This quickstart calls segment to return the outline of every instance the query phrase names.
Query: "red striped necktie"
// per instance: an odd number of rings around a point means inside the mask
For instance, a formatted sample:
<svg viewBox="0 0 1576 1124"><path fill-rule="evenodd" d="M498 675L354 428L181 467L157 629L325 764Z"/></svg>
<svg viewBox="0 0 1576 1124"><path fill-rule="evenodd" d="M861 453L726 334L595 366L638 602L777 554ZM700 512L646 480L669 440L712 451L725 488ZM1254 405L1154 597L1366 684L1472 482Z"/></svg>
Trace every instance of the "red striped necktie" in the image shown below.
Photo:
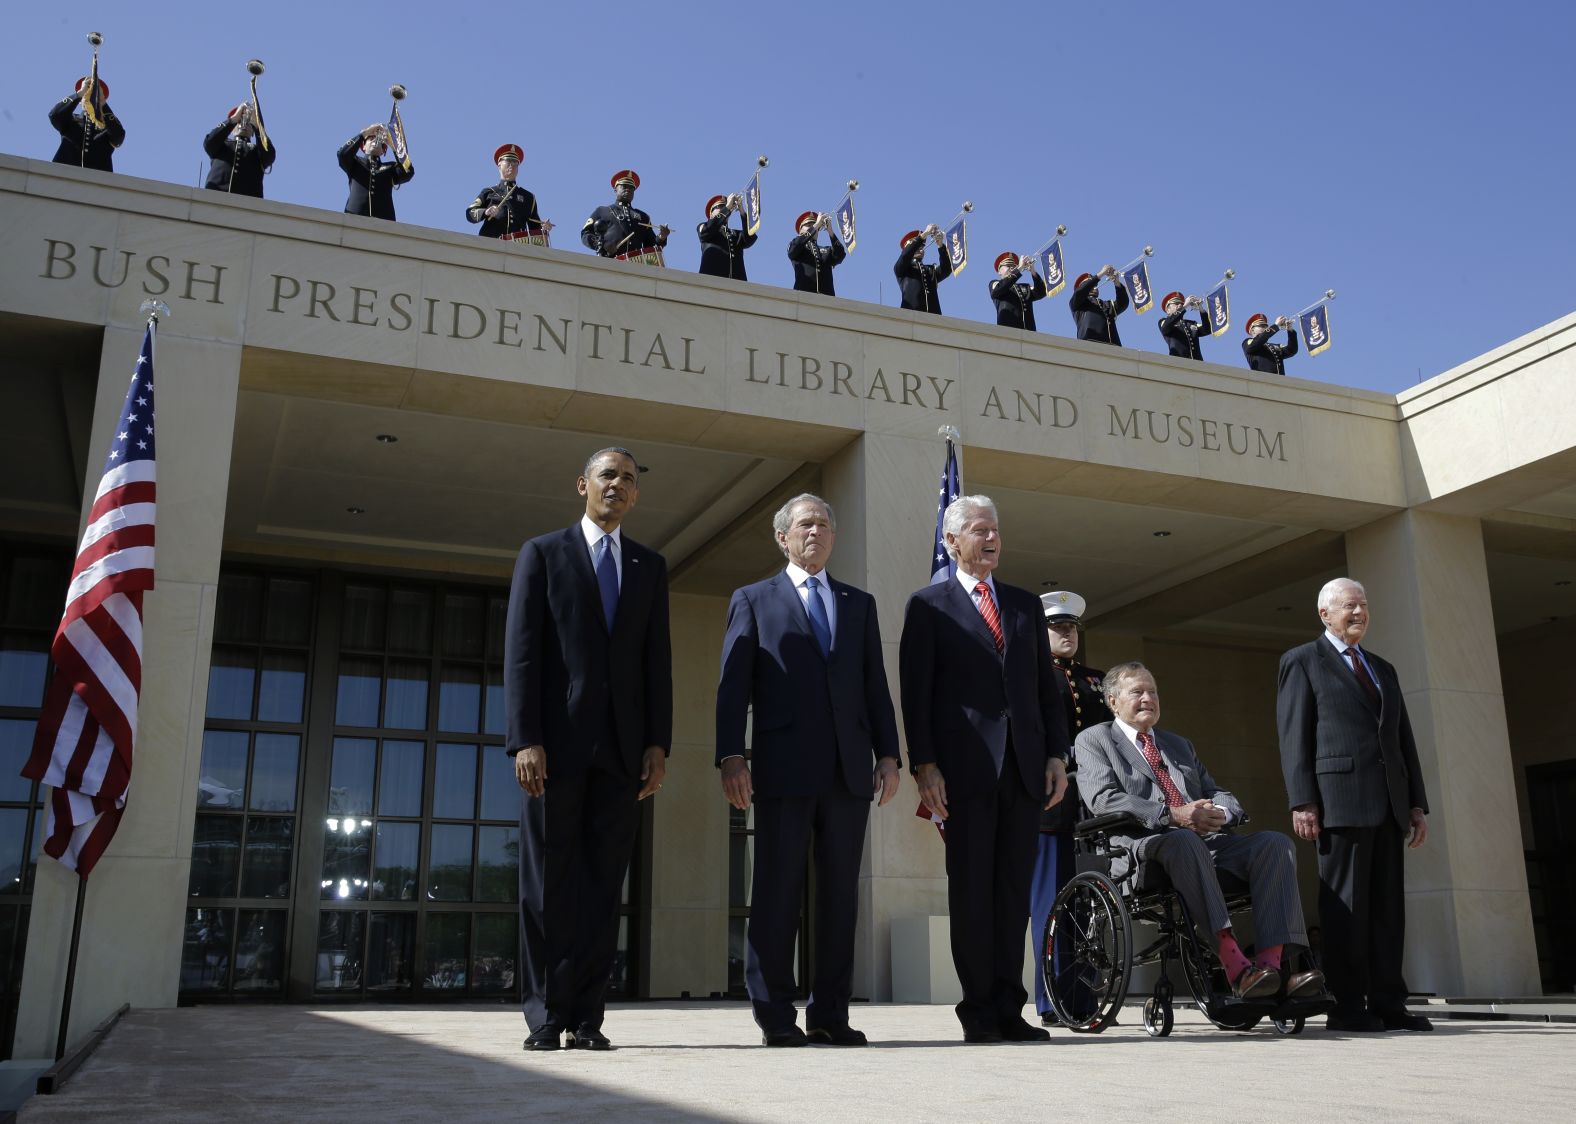
<svg viewBox="0 0 1576 1124"><path fill-rule="evenodd" d="M1138 742L1141 753L1150 766L1166 799L1168 806L1177 807L1186 803L1171 777L1154 741L1152 734L1144 732L1138 734Z"/></svg>
<svg viewBox="0 0 1576 1124"><path fill-rule="evenodd" d="M1004 653L1005 642L999 612L994 600L988 583L982 581L976 584L975 591L979 597L979 610L992 634L996 649L999 655Z"/></svg>

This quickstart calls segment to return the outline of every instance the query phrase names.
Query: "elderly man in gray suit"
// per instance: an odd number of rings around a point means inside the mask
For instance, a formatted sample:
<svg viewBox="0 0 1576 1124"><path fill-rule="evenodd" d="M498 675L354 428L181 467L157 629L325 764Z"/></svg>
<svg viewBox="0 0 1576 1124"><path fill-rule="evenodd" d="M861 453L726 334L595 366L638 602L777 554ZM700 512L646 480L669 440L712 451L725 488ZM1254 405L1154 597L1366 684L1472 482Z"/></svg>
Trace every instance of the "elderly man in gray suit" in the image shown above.
<svg viewBox="0 0 1576 1124"><path fill-rule="evenodd" d="M1317 844L1324 960L1337 1005L1328 1016L1328 1028L1341 1031L1432 1030L1429 1019L1406 1011L1407 988L1402 975L1404 932L1404 850L1421 846L1427 837L1427 806L1416 747L1397 673L1392 665L1360 645L1371 618L1363 585L1345 577L1332 580L1319 591L1318 608L1325 634L1284 654L1280 662L1277 704L1281 759L1296 835Z"/></svg>
<svg viewBox="0 0 1576 1124"><path fill-rule="evenodd" d="M1115 720L1087 728L1074 742L1081 796L1094 816L1125 811L1142 825L1134 836L1115 840L1133 848L1139 861L1154 861L1164 869L1201 936L1212 941L1234 995L1240 998L1313 997L1323 990L1323 975L1315 969L1283 972L1284 946L1307 946L1307 937L1296 881L1293 843L1276 831L1237 835L1229 829L1247 819L1236 797L1218 786L1185 737L1156 728L1161 712L1155 677L1139 662L1130 662L1113 667L1105 676L1104 691ZM1248 884L1252 898L1257 953L1251 961L1236 940L1216 871L1226 871Z"/></svg>

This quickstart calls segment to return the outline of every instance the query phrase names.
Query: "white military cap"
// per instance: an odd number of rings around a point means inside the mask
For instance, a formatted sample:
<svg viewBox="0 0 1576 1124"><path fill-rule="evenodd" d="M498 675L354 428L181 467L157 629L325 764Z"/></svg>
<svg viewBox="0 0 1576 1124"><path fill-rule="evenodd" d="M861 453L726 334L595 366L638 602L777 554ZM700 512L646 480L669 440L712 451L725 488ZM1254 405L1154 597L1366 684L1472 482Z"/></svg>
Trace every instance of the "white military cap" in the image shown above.
<svg viewBox="0 0 1576 1124"><path fill-rule="evenodd" d="M1081 618L1086 610L1086 600L1078 594L1068 591L1054 591L1040 595L1045 617L1048 623L1063 620L1071 620L1076 623L1081 623Z"/></svg>

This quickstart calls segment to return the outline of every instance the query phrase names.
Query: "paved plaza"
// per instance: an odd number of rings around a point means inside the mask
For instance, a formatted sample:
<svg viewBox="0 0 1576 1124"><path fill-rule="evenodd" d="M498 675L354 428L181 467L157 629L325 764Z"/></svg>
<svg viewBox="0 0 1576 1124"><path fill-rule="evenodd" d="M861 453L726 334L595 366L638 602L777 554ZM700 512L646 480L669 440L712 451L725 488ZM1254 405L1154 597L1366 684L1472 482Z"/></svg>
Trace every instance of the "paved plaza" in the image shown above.
<svg viewBox="0 0 1576 1124"><path fill-rule="evenodd" d="M501 1008L239 1006L131 1011L59 1095L29 1099L18 1116L23 1122L105 1120L214 1121L506 1120L993 1121L1045 1118L1116 1121L1181 1118L1216 1121L1571 1119L1575 1111L1576 1025L1540 1022L1437 1019L1434 1034L1334 1035L1311 1024L1303 1036L1282 1038L1267 1026L1246 1034L1223 1034L1184 1009L1170 1039L1150 1040L1129 1006L1120 1025L1097 1037L1056 1031L1048 1044L965 1046L950 1007L856 1004L853 1020L872 1040L870 1049L763 1049L744 1003L636 1003L612 1010L605 1028L618 1048L610 1053L522 1053L523 1024L517 1011Z"/></svg>

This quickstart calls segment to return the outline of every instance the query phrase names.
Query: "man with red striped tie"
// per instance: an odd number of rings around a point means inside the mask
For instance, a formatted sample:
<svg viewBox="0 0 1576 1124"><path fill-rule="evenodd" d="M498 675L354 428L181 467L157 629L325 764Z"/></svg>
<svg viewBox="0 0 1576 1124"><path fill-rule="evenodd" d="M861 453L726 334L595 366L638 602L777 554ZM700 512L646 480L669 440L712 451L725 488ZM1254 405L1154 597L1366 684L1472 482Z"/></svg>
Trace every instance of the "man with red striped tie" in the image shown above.
<svg viewBox="0 0 1576 1124"><path fill-rule="evenodd" d="M1023 960L1040 813L1058 803L1066 793L1067 726L1039 600L1031 592L994 581L1001 545L996 508L987 496L961 496L945 509L942 528L945 547L957 565L956 576L918 590L908 601L900 647L901 700L912 769L925 804L944 821L952 955L964 997L956 1008L967 1043L1046 1040L1049 1032L1024 1020Z"/></svg>

